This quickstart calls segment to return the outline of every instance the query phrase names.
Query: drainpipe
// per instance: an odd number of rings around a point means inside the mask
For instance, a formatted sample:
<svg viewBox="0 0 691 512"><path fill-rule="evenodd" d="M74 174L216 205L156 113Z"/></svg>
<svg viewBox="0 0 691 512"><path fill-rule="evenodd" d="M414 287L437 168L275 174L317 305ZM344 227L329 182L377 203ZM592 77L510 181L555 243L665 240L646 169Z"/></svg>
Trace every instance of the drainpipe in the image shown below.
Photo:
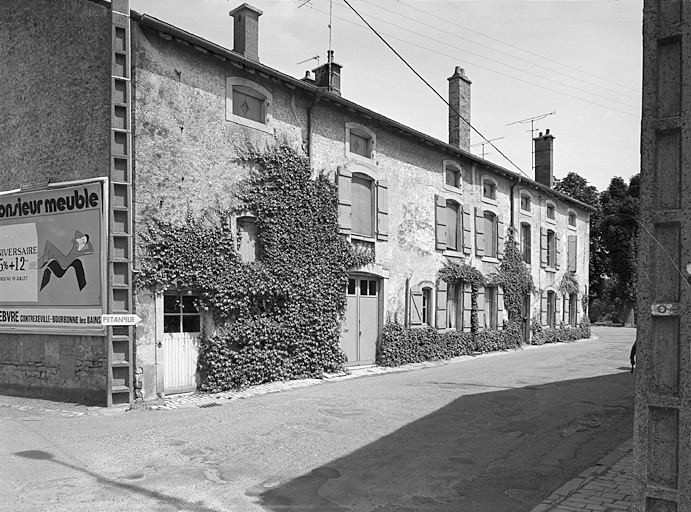
<svg viewBox="0 0 691 512"><path fill-rule="evenodd" d="M317 91L316 96L314 100L307 110L308 117L307 122L308 153L308 157L310 169L312 169L313 165L313 111L316 106L319 102L321 98L326 90L326 88L320 87Z"/></svg>

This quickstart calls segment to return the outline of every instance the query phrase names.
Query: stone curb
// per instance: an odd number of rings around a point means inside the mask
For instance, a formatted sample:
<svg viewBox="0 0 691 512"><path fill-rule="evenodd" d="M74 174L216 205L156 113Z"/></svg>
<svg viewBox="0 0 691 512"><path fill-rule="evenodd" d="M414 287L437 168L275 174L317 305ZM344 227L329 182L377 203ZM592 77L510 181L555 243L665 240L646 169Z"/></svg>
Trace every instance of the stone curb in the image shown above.
<svg viewBox="0 0 691 512"><path fill-rule="evenodd" d="M525 345L515 349L461 356L446 360L420 362L407 364L397 367L384 367L374 365L348 368L345 372L324 374L322 380L317 378L275 382L253 386L243 390L233 390L214 393L194 392L163 399L163 403L148 404L145 402L138 407L150 410L166 410L190 407L199 407L204 408L222 404L217 402L227 400L231 401L315 385L319 384L375 375L405 372L457 363L484 357L494 357L513 352L525 350L535 350L555 346L563 345L563 343L553 343L540 345ZM564 343L578 343L598 340L599 336L593 335L589 338Z"/></svg>
<svg viewBox="0 0 691 512"><path fill-rule="evenodd" d="M598 461L595 465L585 470L576 477L565 484L555 491L546 499L540 504L534 508L531 512L548 512L566 510L573 510L568 503L569 498L573 498L576 493L580 491L584 494L588 494L588 491L583 489L595 480L605 475L608 471L612 470L614 466L633 450L633 437L623 443L618 447ZM588 507L586 503L579 507L586 511L603 510L615 510L615 508L606 508L594 502ZM618 510L620 506L612 504ZM582 502L582 498L574 498ZM630 499L630 495L624 497Z"/></svg>

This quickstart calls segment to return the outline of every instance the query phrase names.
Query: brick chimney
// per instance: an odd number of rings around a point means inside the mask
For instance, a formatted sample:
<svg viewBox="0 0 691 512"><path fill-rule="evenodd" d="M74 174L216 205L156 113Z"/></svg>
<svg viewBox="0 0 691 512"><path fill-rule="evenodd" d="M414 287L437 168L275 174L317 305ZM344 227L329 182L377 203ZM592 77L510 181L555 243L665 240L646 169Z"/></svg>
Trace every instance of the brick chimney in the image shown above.
<svg viewBox="0 0 691 512"><path fill-rule="evenodd" d="M449 144L456 146L463 150L470 151L470 136L471 92L471 82L465 74L463 68L456 66L454 74L448 79L449 83Z"/></svg>
<svg viewBox="0 0 691 512"><path fill-rule="evenodd" d="M314 69L313 72L315 75L315 85L318 87L325 87L329 91L341 97L341 65L333 61L333 50L328 50L327 55L328 53L327 63Z"/></svg>
<svg viewBox="0 0 691 512"><path fill-rule="evenodd" d="M258 19L264 12L246 3L244 3L233 10L228 14L234 18L234 46L233 50L248 59L259 62L258 47Z"/></svg>
<svg viewBox="0 0 691 512"><path fill-rule="evenodd" d="M538 137L534 138L535 181L551 188L553 185L553 141L555 137L551 134L548 128L544 135L541 131Z"/></svg>

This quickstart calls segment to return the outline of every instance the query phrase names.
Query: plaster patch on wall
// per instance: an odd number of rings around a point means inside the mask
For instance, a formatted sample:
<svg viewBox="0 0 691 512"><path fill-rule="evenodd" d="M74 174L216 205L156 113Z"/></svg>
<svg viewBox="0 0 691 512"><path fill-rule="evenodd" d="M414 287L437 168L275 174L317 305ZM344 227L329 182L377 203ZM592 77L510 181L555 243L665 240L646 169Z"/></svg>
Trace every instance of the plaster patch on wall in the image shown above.
<svg viewBox="0 0 691 512"><path fill-rule="evenodd" d="M429 217L429 212L423 209L420 205L412 203L403 204L403 221L399 224L398 233L398 238L399 246L402 250L411 252L423 256L427 256L433 254L427 247L434 247L434 226Z"/></svg>

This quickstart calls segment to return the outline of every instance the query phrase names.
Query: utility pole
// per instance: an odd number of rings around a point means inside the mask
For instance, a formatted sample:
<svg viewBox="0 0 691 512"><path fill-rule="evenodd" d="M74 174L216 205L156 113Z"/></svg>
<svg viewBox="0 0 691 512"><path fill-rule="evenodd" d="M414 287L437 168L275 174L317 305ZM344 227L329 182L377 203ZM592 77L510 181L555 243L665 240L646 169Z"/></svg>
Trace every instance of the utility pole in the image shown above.
<svg viewBox="0 0 691 512"><path fill-rule="evenodd" d="M536 129L534 125L535 121L543 119L551 115L555 115L556 111L544 114L521 120L507 124L506 126L509 126L517 124L525 124L530 122L531 126L530 132L531 134L531 149L532 161L531 168L534 172L535 165L534 156L534 150L532 146L532 141L534 137L534 133Z"/></svg>

